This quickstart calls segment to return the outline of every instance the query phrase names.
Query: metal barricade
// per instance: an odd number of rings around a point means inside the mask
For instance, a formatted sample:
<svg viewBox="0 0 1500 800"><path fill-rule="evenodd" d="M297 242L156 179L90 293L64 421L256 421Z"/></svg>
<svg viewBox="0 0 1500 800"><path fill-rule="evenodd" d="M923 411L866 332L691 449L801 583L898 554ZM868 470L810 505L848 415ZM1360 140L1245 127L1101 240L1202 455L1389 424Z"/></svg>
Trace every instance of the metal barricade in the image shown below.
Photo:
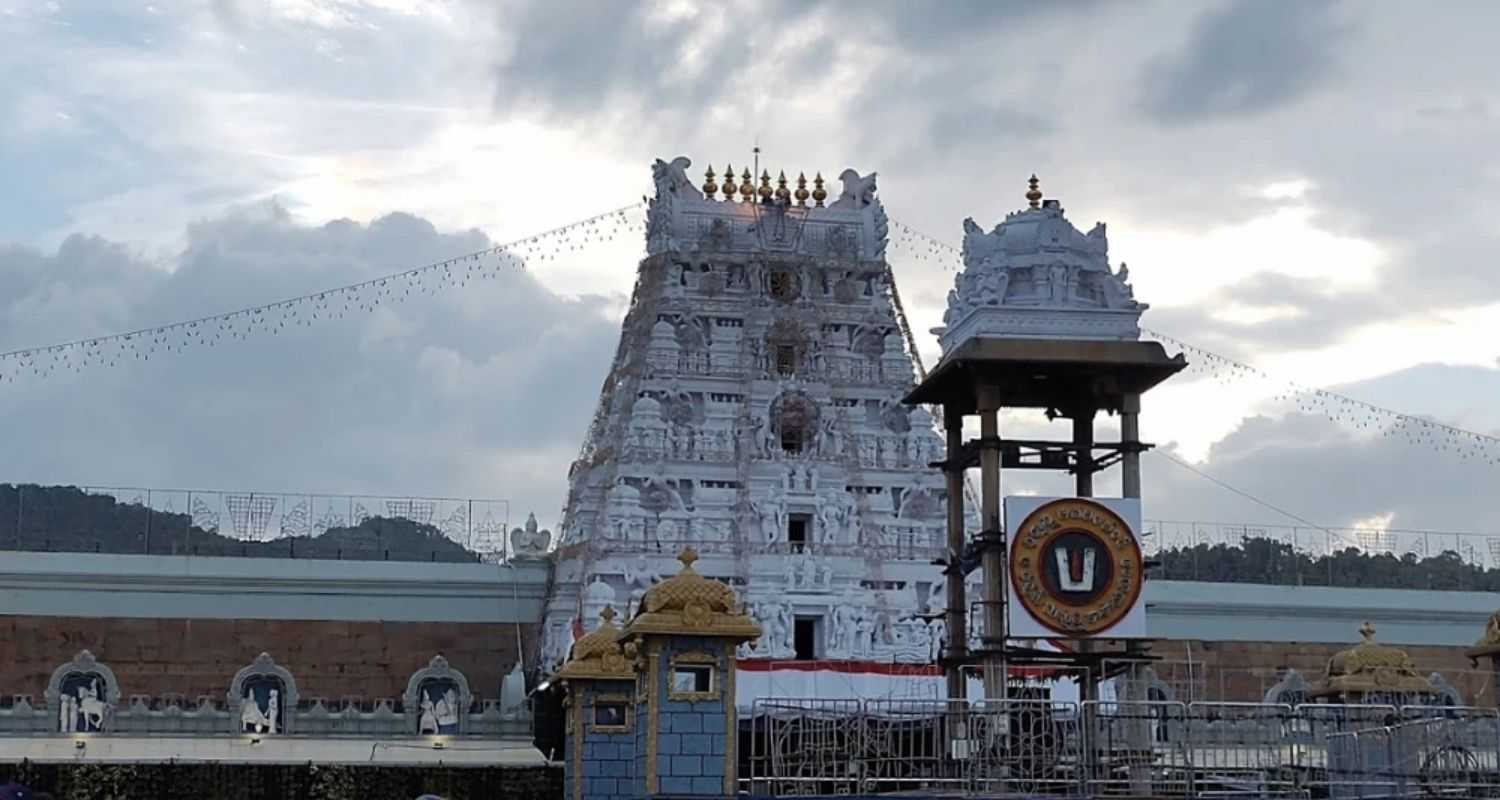
<svg viewBox="0 0 1500 800"><path fill-rule="evenodd" d="M1295 739L1287 734L1297 729L1297 721L1289 704L1222 703L1189 703L1187 738L1194 775L1194 790L1200 796L1241 796L1263 798L1285 798L1302 796L1295 768Z"/></svg>
<svg viewBox="0 0 1500 800"><path fill-rule="evenodd" d="M1460 707L1405 706L1401 710L1402 722L1390 729L1392 761L1416 796L1466 798L1495 797L1500 784L1497 761L1500 727L1500 718L1495 709Z"/></svg>
<svg viewBox="0 0 1500 800"><path fill-rule="evenodd" d="M885 793L922 790L959 789L963 779L956 761L949 752L950 737L964 726L963 720L973 713L968 704L960 701L928 700L872 700L865 703L861 746L857 756L862 787L865 793Z"/></svg>
<svg viewBox="0 0 1500 800"><path fill-rule="evenodd" d="M986 795L1072 796L1080 793L1082 788L1081 714L1077 703L1045 700L1005 700L980 703L968 717L966 745L962 757L968 791Z"/></svg>
<svg viewBox="0 0 1500 800"><path fill-rule="evenodd" d="M854 756L861 747L863 712L858 700L757 699L752 707L750 759L749 763L752 794L777 797L853 793L858 790L859 778Z"/></svg>
<svg viewBox="0 0 1500 800"><path fill-rule="evenodd" d="M1085 762L1084 779L1085 793L1094 796L1188 796L1192 790L1191 754L1187 744L1187 705L1175 702L1138 701L1089 701L1082 704Z"/></svg>

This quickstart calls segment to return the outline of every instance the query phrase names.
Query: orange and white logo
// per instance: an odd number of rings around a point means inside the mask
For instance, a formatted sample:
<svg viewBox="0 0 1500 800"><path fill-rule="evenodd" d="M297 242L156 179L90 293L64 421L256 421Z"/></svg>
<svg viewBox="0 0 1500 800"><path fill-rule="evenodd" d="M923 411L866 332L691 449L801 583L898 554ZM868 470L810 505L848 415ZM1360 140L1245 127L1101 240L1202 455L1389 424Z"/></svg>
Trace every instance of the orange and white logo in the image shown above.
<svg viewBox="0 0 1500 800"><path fill-rule="evenodd" d="M1032 510L1010 533L1010 575L1014 600L1040 625L1063 636L1082 638L1104 633L1124 619L1136 606L1145 576L1141 549L1129 524L1110 508L1089 499L1069 498L1049 501Z"/></svg>

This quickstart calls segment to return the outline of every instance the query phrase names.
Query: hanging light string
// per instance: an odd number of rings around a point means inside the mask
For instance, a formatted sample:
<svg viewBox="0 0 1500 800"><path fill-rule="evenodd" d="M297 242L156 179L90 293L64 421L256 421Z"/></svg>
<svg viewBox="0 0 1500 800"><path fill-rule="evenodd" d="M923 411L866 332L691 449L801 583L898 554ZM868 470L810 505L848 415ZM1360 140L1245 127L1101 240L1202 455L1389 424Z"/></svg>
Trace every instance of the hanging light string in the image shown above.
<svg viewBox="0 0 1500 800"><path fill-rule="evenodd" d="M1295 404L1300 412L1324 416L1333 422L1370 432L1379 430L1384 437L1400 437L1413 444L1424 444L1442 452L1455 454L1464 460L1472 458L1500 466L1500 438L1395 410L1337 393L1276 377L1257 367L1185 342L1177 338L1143 327L1142 334L1190 352L1190 371L1216 379L1225 384L1243 380L1268 381L1274 388L1274 399ZM961 250L901 222L892 220L891 228L895 233L891 243L917 260L935 264L949 272L962 270Z"/></svg>
<svg viewBox="0 0 1500 800"><path fill-rule="evenodd" d="M372 311L379 306L403 301L413 294L432 294L441 288L467 285L469 281L495 278L503 269L525 269L530 261L552 261L567 252L616 239L621 233L636 232L640 224L630 217L644 206L638 202L503 244L383 276L268 303L166 324L50 345L0 352L0 380L13 382L20 373L43 377L59 371L78 371L91 366L112 366L126 359L145 360L160 352L179 352L191 345L213 346L224 340L244 339L251 333L278 333L290 327L310 326L316 321L341 318L355 311Z"/></svg>

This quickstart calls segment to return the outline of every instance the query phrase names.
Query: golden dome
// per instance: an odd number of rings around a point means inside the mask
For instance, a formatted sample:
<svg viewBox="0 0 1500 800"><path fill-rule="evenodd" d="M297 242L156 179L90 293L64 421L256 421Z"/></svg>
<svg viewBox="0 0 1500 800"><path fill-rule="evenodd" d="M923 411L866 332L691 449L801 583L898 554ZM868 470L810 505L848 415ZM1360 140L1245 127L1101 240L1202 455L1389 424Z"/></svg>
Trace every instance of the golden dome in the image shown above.
<svg viewBox="0 0 1500 800"><path fill-rule="evenodd" d="M734 590L723 582L703 577L692 568L698 557L696 551L689 545L678 557L683 566L678 574L651 587L642 597L639 610L626 626L626 635L646 633L714 635L744 640L758 638L760 630L753 620L740 609Z"/></svg>
<svg viewBox="0 0 1500 800"><path fill-rule="evenodd" d="M621 645L622 630L613 621L617 613L607 605L600 614L601 622L595 630L585 635L573 644L570 657L554 677L561 681L583 678L627 680L634 680L633 653L628 653Z"/></svg>
<svg viewBox="0 0 1500 800"><path fill-rule="evenodd" d="M1475 659L1485 656L1500 656L1500 610L1489 616L1483 636L1476 640L1473 646L1466 651L1466 655L1471 659Z"/></svg>
<svg viewBox="0 0 1500 800"><path fill-rule="evenodd" d="M1330 695L1379 693L1408 694L1433 693L1432 684L1417 672L1414 662L1405 651L1376 642L1374 638L1375 630L1371 623L1365 622L1359 630L1363 641L1354 647L1335 654L1329 661L1324 680L1313 694L1325 696Z"/></svg>

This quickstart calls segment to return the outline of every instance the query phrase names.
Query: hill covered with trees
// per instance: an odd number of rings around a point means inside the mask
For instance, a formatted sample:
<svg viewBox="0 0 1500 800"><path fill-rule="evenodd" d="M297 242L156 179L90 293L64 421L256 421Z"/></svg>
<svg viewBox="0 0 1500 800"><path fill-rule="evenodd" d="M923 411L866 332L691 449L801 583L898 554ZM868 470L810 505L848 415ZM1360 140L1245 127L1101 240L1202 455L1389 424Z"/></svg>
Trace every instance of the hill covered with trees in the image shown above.
<svg viewBox="0 0 1500 800"><path fill-rule="evenodd" d="M108 494L91 493L74 486L42 486L31 484L0 484L0 550L77 552L363 560L477 562L480 556L443 535L436 527L399 517L370 516L351 526L332 526L315 536L280 536L264 541L243 541L194 524L191 514L154 509L140 503L122 502Z"/></svg>
<svg viewBox="0 0 1500 800"><path fill-rule="evenodd" d="M1159 565L1150 572L1151 578L1233 583L1439 590L1500 591L1500 571L1466 561L1451 550L1422 558L1413 552L1399 557L1388 553L1370 554L1352 546L1320 557L1299 551L1287 543L1265 538L1248 538L1238 546L1220 544L1164 549L1154 557Z"/></svg>

